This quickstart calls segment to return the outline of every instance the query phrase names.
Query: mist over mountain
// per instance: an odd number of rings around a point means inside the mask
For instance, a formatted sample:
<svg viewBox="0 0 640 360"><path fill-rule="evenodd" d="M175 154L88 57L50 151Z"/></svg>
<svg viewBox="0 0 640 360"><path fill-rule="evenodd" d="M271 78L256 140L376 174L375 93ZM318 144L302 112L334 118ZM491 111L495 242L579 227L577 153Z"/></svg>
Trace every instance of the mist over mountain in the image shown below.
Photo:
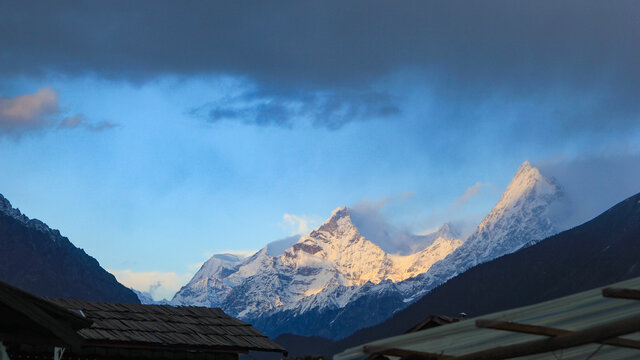
<svg viewBox="0 0 640 360"><path fill-rule="evenodd" d="M637 193L640 179L640 155L630 154L622 154L563 160L547 161L538 165L543 173L555 178L559 183L563 185L565 200L552 208L556 218L565 220L560 226L565 229L586 222L601 213L603 209L607 209L615 205L621 200L629 197Z"/></svg>
<svg viewBox="0 0 640 360"><path fill-rule="evenodd" d="M302 235L294 235L289 237L278 240L272 241L266 245L266 252L271 256L279 256L283 254L289 247L293 246Z"/></svg>

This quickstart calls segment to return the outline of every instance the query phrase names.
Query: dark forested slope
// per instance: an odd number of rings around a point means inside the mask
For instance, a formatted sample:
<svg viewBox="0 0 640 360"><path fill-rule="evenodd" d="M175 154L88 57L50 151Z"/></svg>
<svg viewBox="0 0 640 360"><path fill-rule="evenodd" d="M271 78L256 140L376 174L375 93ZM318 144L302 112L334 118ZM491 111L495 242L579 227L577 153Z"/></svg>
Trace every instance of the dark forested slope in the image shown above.
<svg viewBox="0 0 640 360"><path fill-rule="evenodd" d="M73 245L67 238L62 236L59 231L51 229L39 220L30 219L20 213L17 209L13 209L8 201L0 194L0 280L41 296L98 301L130 303L139 303L137 296L129 289L117 282L116 278L101 267L98 261Z"/></svg>

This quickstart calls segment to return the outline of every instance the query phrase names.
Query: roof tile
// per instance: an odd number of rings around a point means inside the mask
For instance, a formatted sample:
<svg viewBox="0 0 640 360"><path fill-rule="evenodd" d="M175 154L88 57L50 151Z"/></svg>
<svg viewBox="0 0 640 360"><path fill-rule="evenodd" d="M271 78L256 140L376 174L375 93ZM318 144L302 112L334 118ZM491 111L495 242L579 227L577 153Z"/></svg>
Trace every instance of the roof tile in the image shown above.
<svg viewBox="0 0 640 360"><path fill-rule="evenodd" d="M63 299L50 299L54 302L69 309L83 310L87 319L93 321L93 325L87 329L80 330L79 334L84 338L95 342L115 342L145 344L158 344L178 346L201 346L217 348L230 348L251 350L284 351L284 349L259 331L246 323L227 315L220 308L188 307L176 307L165 305L148 305L104 303Z"/></svg>

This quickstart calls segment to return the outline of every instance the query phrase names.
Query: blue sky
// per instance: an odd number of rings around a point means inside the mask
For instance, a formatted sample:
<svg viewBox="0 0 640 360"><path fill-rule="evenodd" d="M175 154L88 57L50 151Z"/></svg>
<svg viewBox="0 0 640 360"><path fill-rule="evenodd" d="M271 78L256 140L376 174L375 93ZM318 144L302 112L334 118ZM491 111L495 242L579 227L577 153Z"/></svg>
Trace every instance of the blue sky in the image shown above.
<svg viewBox="0 0 640 360"><path fill-rule="evenodd" d="M384 204L375 209L393 227L421 233L451 220L468 227L487 213L522 162L526 160L574 183L612 184L616 181L602 176L603 169L617 169L627 174L621 191L605 193L590 205L595 211L633 190L640 149L638 81L638 23L619 15L634 11L638 4L621 2L615 7L596 2L582 8L565 5L491 2L474 17L474 4L402 3L389 11L383 1L370 6L329 2L323 7L281 3L289 15L271 9L262 17L257 9L214 3L163 3L126 9L128 3L74 5L63 1L50 9L32 9L30 5L8 2L0 12L7 31L0 38L0 113L0 192L30 217L37 217L63 233L121 279L144 289L161 280L154 297L170 296L211 254L226 251L254 251L270 242L316 226L336 207ZM450 21L412 16L412 12L450 16ZM565 175L572 165L584 176L578 179ZM372 19L380 19L388 31L381 33ZM125 10L136 14L135 21L121 16ZM500 20L500 11L520 21ZM546 39L549 26L555 30L554 40ZM593 26L612 25L597 33ZM296 23L313 18L312 25ZM300 34L290 33L300 25Z"/></svg>

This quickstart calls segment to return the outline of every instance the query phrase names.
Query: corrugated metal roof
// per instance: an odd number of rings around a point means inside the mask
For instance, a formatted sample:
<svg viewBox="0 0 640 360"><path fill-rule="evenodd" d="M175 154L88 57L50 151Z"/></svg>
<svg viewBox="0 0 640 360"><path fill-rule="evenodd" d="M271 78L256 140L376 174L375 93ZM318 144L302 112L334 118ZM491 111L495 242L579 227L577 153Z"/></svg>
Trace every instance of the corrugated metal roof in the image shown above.
<svg viewBox="0 0 640 360"><path fill-rule="evenodd" d="M636 300L606 298L602 297L602 287L592 290L528 306L486 315L479 318L520 323L576 331L633 316L640 315L640 302ZM369 356L363 352L363 347L395 348L446 355L459 356L483 350L546 338L543 336L511 332L500 330L477 328L474 319L464 321L414 333L397 336L376 341L348 349L334 356L334 360L350 360ZM517 359L544 359L583 360L599 349L591 359L640 359L640 350L596 344L561 350L549 353L521 357ZM640 289L640 277L607 286L636 289ZM640 340L640 332L621 337L627 339Z"/></svg>

